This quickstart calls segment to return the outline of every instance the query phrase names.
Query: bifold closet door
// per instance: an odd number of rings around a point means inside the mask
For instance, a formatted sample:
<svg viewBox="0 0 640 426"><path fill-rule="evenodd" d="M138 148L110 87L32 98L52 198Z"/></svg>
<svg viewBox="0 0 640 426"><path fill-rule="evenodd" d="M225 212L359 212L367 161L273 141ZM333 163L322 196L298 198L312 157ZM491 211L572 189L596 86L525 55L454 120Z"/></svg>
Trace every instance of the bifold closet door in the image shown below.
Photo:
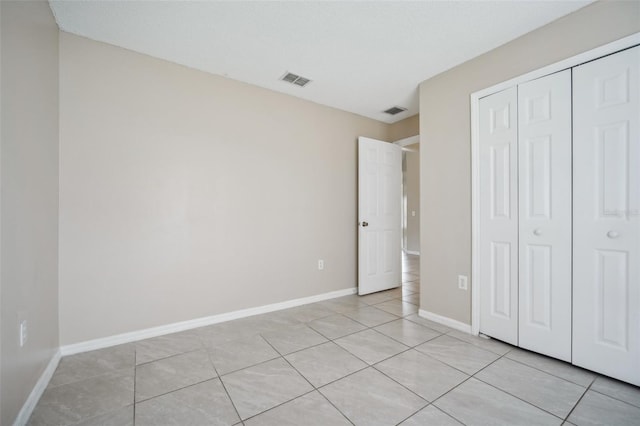
<svg viewBox="0 0 640 426"><path fill-rule="evenodd" d="M481 99L479 103L479 141L480 241L479 259L480 271L480 332L512 344L518 345L518 206L517 169L518 157L517 134L517 91L514 87Z"/></svg>
<svg viewBox="0 0 640 426"><path fill-rule="evenodd" d="M574 191L573 206L574 216L573 351L573 363L640 386L640 116L640 46L574 68L573 80L574 132Z"/></svg>
<svg viewBox="0 0 640 426"><path fill-rule="evenodd" d="M519 346L571 362L571 226L572 222L571 203L571 70L566 70L518 85L518 132L519 242L519 297Z"/></svg>

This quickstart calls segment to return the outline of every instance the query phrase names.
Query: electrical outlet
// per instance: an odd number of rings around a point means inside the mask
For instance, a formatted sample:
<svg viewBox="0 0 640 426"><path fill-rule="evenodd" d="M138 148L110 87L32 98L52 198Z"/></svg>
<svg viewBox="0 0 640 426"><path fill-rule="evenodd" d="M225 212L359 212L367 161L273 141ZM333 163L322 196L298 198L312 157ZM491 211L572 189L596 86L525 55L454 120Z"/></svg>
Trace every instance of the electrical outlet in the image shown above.
<svg viewBox="0 0 640 426"><path fill-rule="evenodd" d="M22 347L26 344L28 336L27 324L27 320L23 319L19 324L19 346Z"/></svg>
<svg viewBox="0 0 640 426"><path fill-rule="evenodd" d="M467 276L459 275L458 278L458 288L462 290L468 290L468 278Z"/></svg>
<svg viewBox="0 0 640 426"><path fill-rule="evenodd" d="M318 259L318 270L323 270L324 268L324 260L320 259L319 261Z"/></svg>

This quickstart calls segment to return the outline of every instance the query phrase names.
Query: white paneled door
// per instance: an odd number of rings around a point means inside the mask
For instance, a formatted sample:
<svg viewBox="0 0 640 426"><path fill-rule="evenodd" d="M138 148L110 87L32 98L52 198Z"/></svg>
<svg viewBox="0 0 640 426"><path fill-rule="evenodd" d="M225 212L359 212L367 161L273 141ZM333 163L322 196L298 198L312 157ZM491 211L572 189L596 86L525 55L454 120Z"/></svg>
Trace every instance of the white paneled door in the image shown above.
<svg viewBox="0 0 640 426"><path fill-rule="evenodd" d="M574 190L573 207L574 213L573 356L573 363L640 386L640 116L640 47L636 47L574 68L573 82L574 132L574 166L573 170Z"/></svg>
<svg viewBox="0 0 640 426"><path fill-rule="evenodd" d="M479 184L481 196L480 203L480 282L482 287L480 293L480 332L512 344L518 345L518 208L517 167L518 163L517 104L517 91L514 87L479 100L479 125L480 135L479 158L480 180Z"/></svg>
<svg viewBox="0 0 640 426"><path fill-rule="evenodd" d="M402 165L401 146L364 137L359 137L359 154L358 188L359 192L358 215L358 259L358 293L362 295L401 286L401 201Z"/></svg>
<svg viewBox="0 0 640 426"><path fill-rule="evenodd" d="M519 231L518 235L519 257L519 346L571 362L571 225L572 221L571 202L571 164L572 160L571 143L571 69L518 85L518 143Z"/></svg>

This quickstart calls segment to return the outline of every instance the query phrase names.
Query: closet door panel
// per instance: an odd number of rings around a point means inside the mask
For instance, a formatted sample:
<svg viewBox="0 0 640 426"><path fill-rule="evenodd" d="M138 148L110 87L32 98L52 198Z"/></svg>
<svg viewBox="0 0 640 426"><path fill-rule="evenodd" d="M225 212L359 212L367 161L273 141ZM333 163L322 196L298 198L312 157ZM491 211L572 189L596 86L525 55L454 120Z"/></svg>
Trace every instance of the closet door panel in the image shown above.
<svg viewBox="0 0 640 426"><path fill-rule="evenodd" d="M480 99L480 146L479 150L480 162L480 279L480 332L512 344L517 345L518 339L517 297L518 293L518 249L517 245L518 227L517 180L517 93L515 87Z"/></svg>
<svg viewBox="0 0 640 426"><path fill-rule="evenodd" d="M640 46L574 68L574 107L574 278L573 363L640 386L640 115Z"/></svg>
<svg viewBox="0 0 640 426"><path fill-rule="evenodd" d="M565 70L518 86L519 200L519 346L567 361L571 360L571 96L571 70Z"/></svg>

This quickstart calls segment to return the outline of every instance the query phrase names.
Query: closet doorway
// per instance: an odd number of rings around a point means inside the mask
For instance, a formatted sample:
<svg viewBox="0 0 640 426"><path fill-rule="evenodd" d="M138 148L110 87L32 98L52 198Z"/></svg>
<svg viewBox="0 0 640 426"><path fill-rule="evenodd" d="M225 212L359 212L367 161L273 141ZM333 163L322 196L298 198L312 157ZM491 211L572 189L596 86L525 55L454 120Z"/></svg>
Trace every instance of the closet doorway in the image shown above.
<svg viewBox="0 0 640 426"><path fill-rule="evenodd" d="M473 234L472 255L474 284L472 296L472 330L638 385L640 378L640 138L640 34L626 38L472 95Z"/></svg>

